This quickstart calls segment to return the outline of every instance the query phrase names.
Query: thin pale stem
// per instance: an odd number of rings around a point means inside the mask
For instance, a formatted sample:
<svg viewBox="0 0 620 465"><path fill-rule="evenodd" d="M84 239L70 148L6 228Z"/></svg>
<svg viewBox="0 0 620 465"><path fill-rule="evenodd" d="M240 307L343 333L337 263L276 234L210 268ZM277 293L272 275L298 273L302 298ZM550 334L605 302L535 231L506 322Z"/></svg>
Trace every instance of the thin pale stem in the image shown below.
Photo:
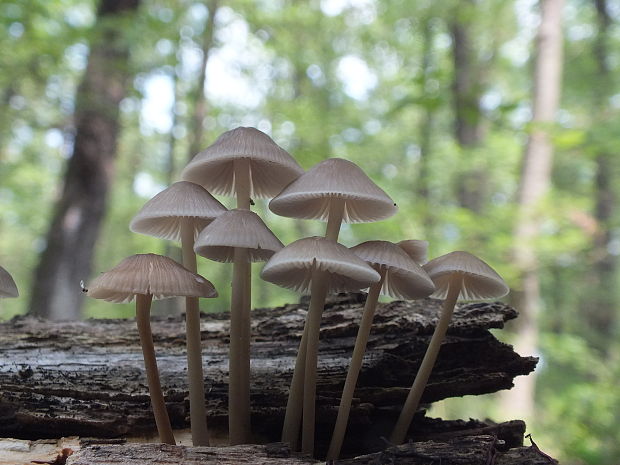
<svg viewBox="0 0 620 465"><path fill-rule="evenodd" d="M444 303L441 315L426 352L398 420L390 438L391 443L397 445L401 444L404 440L414 416L438 355L442 343L445 337L462 285L462 276L459 274L454 274L450 280L447 297Z"/></svg>
<svg viewBox="0 0 620 465"><path fill-rule="evenodd" d="M249 431L247 431L249 412L245 407L249 404L244 395L250 391L243 388L244 348L244 321L246 300L243 292L246 287L245 280L247 269L250 265L247 259L247 250L243 248L236 248L234 253L235 265L233 269L233 277L231 301L231 311L229 365L229 441L230 445L241 444L249 440Z"/></svg>
<svg viewBox="0 0 620 465"><path fill-rule="evenodd" d="M172 430L161 387L155 354L150 323L150 307L152 299L152 295L144 295L138 294L136 297L136 321L143 353L148 386L154 415L161 442L167 444L175 445L175 441Z"/></svg>
<svg viewBox="0 0 620 465"><path fill-rule="evenodd" d="M282 438L282 442L289 443L292 451L297 450L301 420L303 410L304 384L308 325L306 321L297 357L289 393L283 428ZM337 241L344 211L344 199L332 199L330 203L330 210L328 216L328 222L325 237L331 240ZM323 307L324 303L325 298L323 298Z"/></svg>
<svg viewBox="0 0 620 465"><path fill-rule="evenodd" d="M344 212L345 203L345 199L336 198L332 198L330 204L328 218L326 229L325 237L330 240L337 241L341 225Z"/></svg>
<svg viewBox="0 0 620 465"><path fill-rule="evenodd" d="M380 271L381 280L370 287L359 328L349 369L347 375L340 403L336 422L326 459L328 460L337 460L340 454L347 426L352 400L367 344L370 333L376 307L382 286L385 278L386 271L384 267Z"/></svg>
<svg viewBox="0 0 620 465"><path fill-rule="evenodd" d="M233 264L233 278L231 302L231 328L229 388L229 439L231 445L245 443L249 441L251 433L250 405L250 343L251 269L247 256L247 250L236 249ZM234 183L238 209L250 210L251 200L251 184L250 161L246 158L234 159Z"/></svg>
<svg viewBox="0 0 620 465"><path fill-rule="evenodd" d="M199 302L197 297L186 297L186 335L188 374L191 432L193 446L209 446L209 436L207 426L207 417L205 401L204 381L201 348L200 317ZM196 256L193 250L194 242L194 227L190 219L181 222L181 236L183 264L187 269L195 273L197 272Z"/></svg>
<svg viewBox="0 0 620 465"><path fill-rule="evenodd" d="M308 321L308 328L304 382L303 401L302 442L302 452L306 454L312 455L314 450L315 417L317 361L321 319L328 288L328 277L326 273L315 270L313 273L311 289L311 298L307 317Z"/></svg>

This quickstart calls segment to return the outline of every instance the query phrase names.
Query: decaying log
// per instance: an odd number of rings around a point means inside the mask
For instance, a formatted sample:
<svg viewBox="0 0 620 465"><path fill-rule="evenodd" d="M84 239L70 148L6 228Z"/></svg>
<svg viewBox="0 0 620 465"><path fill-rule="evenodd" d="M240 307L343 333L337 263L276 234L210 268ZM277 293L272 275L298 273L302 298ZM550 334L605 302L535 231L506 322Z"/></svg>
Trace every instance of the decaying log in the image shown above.
<svg viewBox="0 0 620 465"><path fill-rule="evenodd" d="M97 320L52 323L30 318L17 318L0 326L0 436L33 439L74 435L100 437L114 437L152 433L154 429L135 322L131 320ZM393 302L379 306L356 394L345 451L358 454L380 450L376 439L388 435L433 332L440 302L425 300L416 302ZM487 330L502 327L506 321L516 317L516 311L502 303L464 305L457 309L423 400L428 403L447 397L487 393L511 387L514 376L527 374L535 368L536 358L518 356L510 346L501 343ZM278 441L293 366L303 326L307 304L253 310L252 383L252 421L257 443ZM335 296L328 302L321 330L317 422L318 449L323 448L331 432L355 337L363 303L361 294ZM180 429L188 426L184 323L179 319L158 319L152 324L162 381L173 426ZM202 331L209 423L214 435L226 430L228 313L202 315Z"/></svg>
<svg viewBox="0 0 620 465"><path fill-rule="evenodd" d="M68 458L66 465L142 465L146 463L156 463L160 465L241 465L245 464L260 465L316 465L326 463L305 457L293 456L287 446L281 443L275 443L264 445L249 445L217 448L173 446L157 444L95 445L84 447ZM452 465L548 465L557 463L541 453L534 447L520 447L504 452L497 449L498 439L492 436L467 436L444 441L431 441L411 443L396 447L389 447L381 452L338 461L337 465L427 465L431 464Z"/></svg>

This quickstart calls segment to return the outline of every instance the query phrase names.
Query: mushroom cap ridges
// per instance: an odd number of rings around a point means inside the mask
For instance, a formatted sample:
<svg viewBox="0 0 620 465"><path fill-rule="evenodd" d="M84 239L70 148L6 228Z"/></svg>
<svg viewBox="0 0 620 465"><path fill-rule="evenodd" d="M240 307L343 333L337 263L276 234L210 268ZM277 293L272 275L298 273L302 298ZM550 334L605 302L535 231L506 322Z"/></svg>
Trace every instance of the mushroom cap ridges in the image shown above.
<svg viewBox="0 0 620 465"><path fill-rule="evenodd" d="M234 169L234 161L240 159L247 159L250 163L250 193L252 197L261 198L270 198L277 194L285 186L303 173L303 169L290 154L280 147L266 134L253 127L238 127L220 135L214 143L196 155L184 169L181 174L182 179L194 182L203 186L212 193L228 196L236 196Z"/></svg>
<svg viewBox="0 0 620 465"><path fill-rule="evenodd" d="M317 236L300 239L288 245L272 256L261 272L261 277L265 280L286 288L292 289L302 293L309 292L314 269L328 274L328 292L361 290L380 280L380 275L364 261L344 246L334 241Z"/></svg>
<svg viewBox="0 0 620 465"><path fill-rule="evenodd" d="M232 262L234 258L234 248L243 248L248 250L248 258L250 262L266 261L276 252L284 247L283 245L257 214L249 210L233 209L222 214L204 229L198 237L194 246L194 250L197 254L212 260L222 262Z"/></svg>
<svg viewBox="0 0 620 465"><path fill-rule="evenodd" d="M458 273L462 275L463 279L459 300L483 300L503 297L509 292L509 288L499 274L483 261L470 253L462 251L454 251L429 261L423 267L433 281L437 289L432 297L443 299L447 297L448 286L452 275Z"/></svg>
<svg viewBox="0 0 620 465"><path fill-rule="evenodd" d="M183 221L189 221L194 231L194 239L198 236L199 232L215 218L228 210L222 204L200 185L185 181L181 181L173 184L150 199L132 219L130 225L130 231L170 240L181 241L181 225Z"/></svg>
<svg viewBox="0 0 620 465"><path fill-rule="evenodd" d="M186 296L212 298L217 297L217 293L213 285L203 277L189 271L181 265L168 257L154 254L138 254L126 258L110 270L101 274L91 282L87 294L91 297L117 303L131 302L137 294L150 295L155 299L178 296Z"/></svg>
<svg viewBox="0 0 620 465"><path fill-rule="evenodd" d="M343 222L350 223L372 222L388 218L396 213L397 207L393 200L364 173L361 168L352 162L338 158L332 158L320 162L287 186L270 202L269 207L273 212L281 216L306 219L328 220L330 201L334 199L341 199L345 202L343 218Z"/></svg>
<svg viewBox="0 0 620 465"><path fill-rule="evenodd" d="M19 296L18 289L14 280L10 274L7 270L0 266L0 298L15 298Z"/></svg>
<svg viewBox="0 0 620 465"><path fill-rule="evenodd" d="M408 300L427 297L435 291L435 286L425 271L401 248L391 241L367 241L352 247L351 251L370 264L378 271L381 267L386 271L381 293L395 298Z"/></svg>
<svg viewBox="0 0 620 465"><path fill-rule="evenodd" d="M413 239L409 240L402 240L396 244L405 251L414 261L420 265L425 264L428 260L428 249L429 243L425 240L416 240Z"/></svg>

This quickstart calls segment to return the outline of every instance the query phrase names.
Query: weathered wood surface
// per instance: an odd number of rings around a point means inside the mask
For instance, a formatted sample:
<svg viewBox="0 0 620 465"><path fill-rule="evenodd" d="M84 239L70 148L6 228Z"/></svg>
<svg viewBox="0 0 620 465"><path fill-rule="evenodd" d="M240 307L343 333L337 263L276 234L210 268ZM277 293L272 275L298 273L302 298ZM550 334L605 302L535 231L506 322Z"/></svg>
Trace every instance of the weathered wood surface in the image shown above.
<svg viewBox="0 0 620 465"><path fill-rule="evenodd" d="M244 464L261 465L316 465L326 463L305 457L293 456L286 445L279 443L263 445L250 445L218 448L173 446L158 444L93 445L82 448L68 458L66 465L142 465L146 463L156 463L160 465L240 465ZM535 447L520 447L505 451L501 451L501 442L492 436L466 436L444 441L431 441L411 443L396 447L389 447L382 452L336 461L340 465L427 465L431 464L452 465L547 465L558 463L543 454Z"/></svg>
<svg viewBox="0 0 620 465"><path fill-rule="evenodd" d="M33 439L76 435L99 437L113 437L151 433L154 429L135 323L131 320L92 320L81 322L52 323L29 318L21 318L0 324L0 436ZM366 443L376 445L377 438L388 435L434 329L439 307L438 301L427 300L412 303L394 302L379 306L356 394L357 400L352 411L349 436L355 438L355 443L344 446L361 454ZM518 356L512 348L497 341L488 329L502 327L506 321L516 317L516 311L502 303L465 305L458 309L423 400L429 402L452 396L487 393L511 387L514 376L527 374L535 368L536 358ZM253 312L252 381L252 420L257 442L278 441L294 361L307 307L302 303L274 309L258 309ZM333 297L327 306L321 330L317 422L317 440L320 448L329 438L355 337L363 300L359 294ZM160 319L152 323L164 391L173 426L180 429L188 426L184 325L180 319ZM210 430L215 434L226 430L228 313L202 316L203 347Z"/></svg>

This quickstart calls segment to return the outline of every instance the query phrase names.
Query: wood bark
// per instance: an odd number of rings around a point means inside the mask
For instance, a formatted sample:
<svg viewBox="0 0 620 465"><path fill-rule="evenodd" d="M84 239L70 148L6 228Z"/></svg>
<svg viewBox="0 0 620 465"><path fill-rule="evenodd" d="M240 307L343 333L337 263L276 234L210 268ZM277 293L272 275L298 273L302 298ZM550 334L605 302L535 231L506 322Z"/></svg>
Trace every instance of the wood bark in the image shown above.
<svg viewBox="0 0 620 465"><path fill-rule="evenodd" d="M0 436L34 439L75 435L99 437L115 437L150 434L155 431L134 320L95 320L55 323L29 318L19 318L0 325L0 349L4 355L0 363ZM397 302L379 305L356 391L343 452L359 454L383 449L381 436L388 437L437 323L440 301L425 300L411 303ZM514 377L532 372L536 358L519 356L508 346L499 342L488 330L503 327L505 321L516 317L515 309L499 303L465 305L457 309L422 402L433 402L447 397L487 393L510 388ZM277 441L280 436L290 379L307 309L307 300L300 304L253 311L252 382L252 428L257 442ZM324 454L331 435L363 305L362 295L333 296L328 302L321 330L317 394L317 450ZM187 427L189 419L185 370L184 323L178 318L153 320L152 326L162 383L173 428ZM211 437L223 436L227 430L228 313L202 315L203 356ZM432 422L419 414L414 421L414 429L423 435L433 430Z"/></svg>
<svg viewBox="0 0 620 465"><path fill-rule="evenodd" d="M516 326L516 349L523 353L536 353L538 341L538 314L541 302L537 251L535 246L539 231L541 220L538 208L550 185L553 154L553 146L551 132L560 97L562 69L562 13L564 0L542 0L540 4L541 8L541 18L536 47L537 52L535 65L532 126L524 156L518 196L518 206L514 253L515 263L520 273L520 290L512 294L516 296L516 306L520 309L521 317ZM513 413L516 405L523 418L530 419L534 412L533 401L534 397L535 377L520 380L516 389L504 396L506 411Z"/></svg>
<svg viewBox="0 0 620 465"><path fill-rule="evenodd" d="M129 73L128 68L129 42L123 35L124 23L120 21L137 10L140 0L102 0L99 6L96 24L94 28L87 68L76 95L75 124L76 128L73 152L65 173L63 190L57 203L46 239L46 246L34 275L30 309L32 313L55 320L70 318L79 318L84 298L78 288L80 280L87 279L90 273L94 247L107 206L107 196L113 175L119 131L119 103L125 97Z"/></svg>

